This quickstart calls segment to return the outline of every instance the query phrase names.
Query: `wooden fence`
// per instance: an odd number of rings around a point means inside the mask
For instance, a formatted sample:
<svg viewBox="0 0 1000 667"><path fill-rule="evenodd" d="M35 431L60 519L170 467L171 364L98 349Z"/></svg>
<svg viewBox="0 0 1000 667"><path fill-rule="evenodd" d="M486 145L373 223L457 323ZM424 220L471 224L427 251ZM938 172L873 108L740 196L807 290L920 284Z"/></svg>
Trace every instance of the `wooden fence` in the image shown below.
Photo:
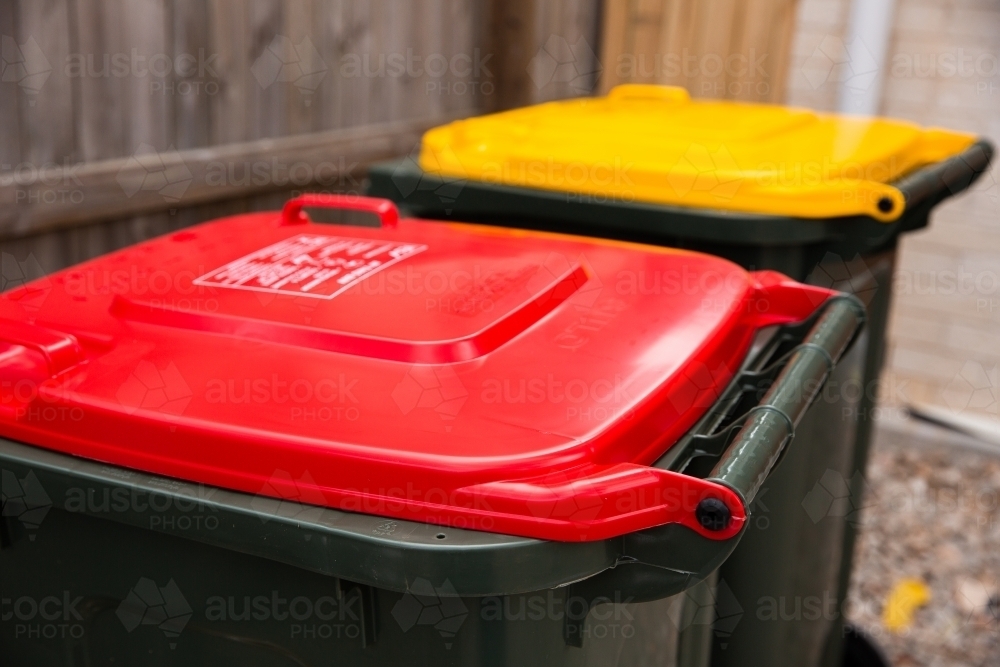
<svg viewBox="0 0 1000 667"><path fill-rule="evenodd" d="M774 15L788 23L793 0L745 0L770 12L750 15L737 0L468 0L6 0L0 3L3 68L0 95L0 244L5 268L0 288L178 228L223 215L278 206L293 192L303 190L360 191L367 163L414 151L424 130L454 118L568 96L585 95L640 76L620 76L620 58L692 44L740 53L752 48L769 52L773 99L785 56L768 51L787 38L772 35ZM702 79L654 79L688 86L698 96ZM650 31L690 36L649 42Z"/></svg>
<svg viewBox="0 0 1000 667"><path fill-rule="evenodd" d="M599 0L525 2L523 15L507 15L505 35L496 22L508 3L459 0L10 0L0 3L4 71L0 101L0 243L7 265L47 272L130 243L220 215L276 206L297 189L359 191L367 162L411 152L426 128L463 116L539 100L590 92L596 82L591 64L583 67L589 88L544 71L523 91L525 67L551 36L596 45Z"/></svg>

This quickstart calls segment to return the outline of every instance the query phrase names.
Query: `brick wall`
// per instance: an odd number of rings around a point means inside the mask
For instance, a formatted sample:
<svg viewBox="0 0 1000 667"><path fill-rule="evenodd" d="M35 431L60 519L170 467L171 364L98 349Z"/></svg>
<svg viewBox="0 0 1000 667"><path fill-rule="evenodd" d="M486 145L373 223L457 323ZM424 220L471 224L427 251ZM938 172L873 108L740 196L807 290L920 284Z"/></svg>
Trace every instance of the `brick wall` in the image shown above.
<svg viewBox="0 0 1000 667"><path fill-rule="evenodd" d="M890 326L886 386L894 389L884 395L884 403L922 402L998 420L1000 339L1000 173L996 166L969 192L938 207L927 230L905 236L901 245ZM987 137L996 145L1000 144L1000 3L996 0L898 0L881 104L883 115L971 132ZM843 43L850 5L847 0L801 0L788 84L788 103L820 109L835 109L840 79L865 76L865 49Z"/></svg>

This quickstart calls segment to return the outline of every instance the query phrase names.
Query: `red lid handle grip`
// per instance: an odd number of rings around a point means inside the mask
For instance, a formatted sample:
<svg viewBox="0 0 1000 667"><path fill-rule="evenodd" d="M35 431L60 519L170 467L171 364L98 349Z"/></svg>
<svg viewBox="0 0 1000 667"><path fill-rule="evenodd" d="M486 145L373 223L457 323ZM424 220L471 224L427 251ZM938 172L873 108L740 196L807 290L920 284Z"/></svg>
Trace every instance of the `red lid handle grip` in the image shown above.
<svg viewBox="0 0 1000 667"><path fill-rule="evenodd" d="M76 338L71 335L24 322L0 318L0 340L29 348L41 354L47 362L49 373L54 376L78 364L84 360L83 352Z"/></svg>
<svg viewBox="0 0 1000 667"><path fill-rule="evenodd" d="M806 320L819 306L839 293L831 289L800 283L776 271L764 270L750 273L754 283L754 294L747 312L755 328Z"/></svg>
<svg viewBox="0 0 1000 667"><path fill-rule="evenodd" d="M391 201L386 199L333 194L308 193L290 200L284 205L282 213L282 225L290 225L308 223L309 219L302 209L308 207L329 208L360 211L373 213L379 216L382 227L396 228L399 218L399 213L395 204Z"/></svg>

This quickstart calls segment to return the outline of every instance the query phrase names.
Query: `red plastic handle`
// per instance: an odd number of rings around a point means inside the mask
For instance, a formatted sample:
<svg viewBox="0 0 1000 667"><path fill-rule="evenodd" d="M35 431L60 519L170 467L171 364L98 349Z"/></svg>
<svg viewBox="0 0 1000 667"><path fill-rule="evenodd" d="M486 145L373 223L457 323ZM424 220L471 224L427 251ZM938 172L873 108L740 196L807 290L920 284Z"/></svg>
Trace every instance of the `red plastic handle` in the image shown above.
<svg viewBox="0 0 1000 667"><path fill-rule="evenodd" d="M333 194L308 193L290 200L284 205L282 213L282 225L302 224L309 222L309 217L301 210L306 207L328 208L353 210L373 213L379 215L382 227L395 228L399 219L399 213L395 204L391 201L386 199Z"/></svg>
<svg viewBox="0 0 1000 667"><path fill-rule="evenodd" d="M5 318L0 320L0 340L29 348L41 354L47 362L50 375L54 376L78 364L84 360L82 349L74 336L24 322L13 321Z"/></svg>
<svg viewBox="0 0 1000 667"><path fill-rule="evenodd" d="M835 290L797 282L778 272L769 270L750 272L754 282L754 296L749 313L755 327L763 327L778 324L785 324L806 319L822 304L829 298L838 294Z"/></svg>

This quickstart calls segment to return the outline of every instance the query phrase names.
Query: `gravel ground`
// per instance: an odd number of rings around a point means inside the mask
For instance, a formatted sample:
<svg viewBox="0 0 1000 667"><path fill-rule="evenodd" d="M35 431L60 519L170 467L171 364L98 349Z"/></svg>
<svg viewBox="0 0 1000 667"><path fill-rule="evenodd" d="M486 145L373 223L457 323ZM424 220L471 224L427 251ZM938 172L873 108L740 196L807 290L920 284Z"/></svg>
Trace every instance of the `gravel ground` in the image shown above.
<svg viewBox="0 0 1000 667"><path fill-rule="evenodd" d="M1000 448L993 454L947 443L949 434L934 430L935 440L916 438L907 433L881 431L873 449L866 480L868 485L847 612L848 618L878 641L895 667L1000 666L1000 599ZM931 589L931 600L915 613L911 627L893 634L882 623L883 604L893 587L904 578L920 579Z"/></svg>

